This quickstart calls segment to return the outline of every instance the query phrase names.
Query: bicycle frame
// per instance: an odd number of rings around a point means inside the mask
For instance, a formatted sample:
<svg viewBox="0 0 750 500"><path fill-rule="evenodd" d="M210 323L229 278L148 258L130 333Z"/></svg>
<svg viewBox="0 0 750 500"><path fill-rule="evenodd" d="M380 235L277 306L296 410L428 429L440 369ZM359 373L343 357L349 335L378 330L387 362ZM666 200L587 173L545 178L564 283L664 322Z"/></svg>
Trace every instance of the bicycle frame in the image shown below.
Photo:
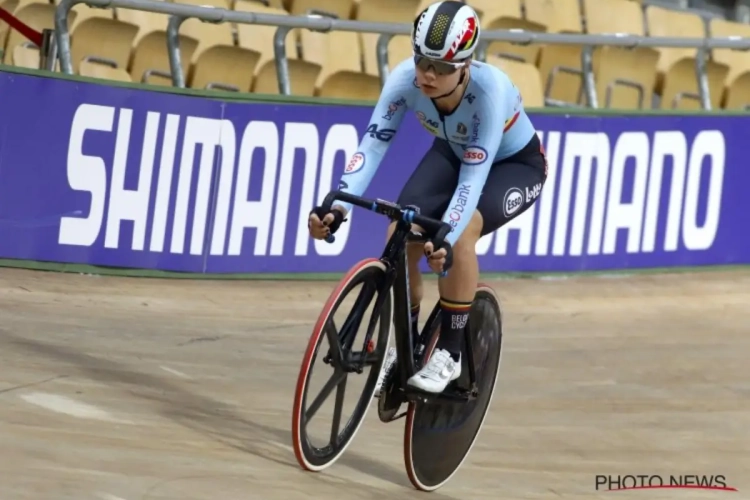
<svg viewBox="0 0 750 500"><path fill-rule="evenodd" d="M429 394L407 385L408 379L416 373L414 358L414 346L412 342L410 314L411 309L409 279L406 251L407 241L412 231L412 223L425 226L428 231L444 223L423 217L409 207L402 208L396 204L381 200L373 201L336 191L327 196L322 206L330 208L335 199L342 199L386 216L392 221L396 222L396 226L379 259L386 265L386 279L376 290L378 297L376 307L381 307L387 291L392 288L394 295L394 330L396 343L400 386L407 400L409 396L418 395L423 398L434 398L464 401L476 397L476 377L471 336L467 326L464 331L466 341L465 345L468 354L467 363L470 387L465 395L446 391L440 394ZM364 346L368 345L373 335L377 316L373 314L364 341ZM442 240L448 232L445 227L441 227L436 238Z"/></svg>

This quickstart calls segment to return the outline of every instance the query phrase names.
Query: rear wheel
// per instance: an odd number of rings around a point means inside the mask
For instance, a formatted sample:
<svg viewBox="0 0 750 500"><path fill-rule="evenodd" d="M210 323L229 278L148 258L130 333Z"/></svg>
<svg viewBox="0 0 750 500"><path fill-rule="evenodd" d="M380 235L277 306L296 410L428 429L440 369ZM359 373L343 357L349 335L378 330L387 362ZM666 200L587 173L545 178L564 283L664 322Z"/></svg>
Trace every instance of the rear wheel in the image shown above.
<svg viewBox="0 0 750 500"><path fill-rule="evenodd" d="M355 436L365 417L372 399L388 346L393 307L391 289L380 291L386 278L386 266L378 259L365 259L354 266L332 292L323 308L315 325L302 361L294 397L292 431L294 452L300 466L309 471L320 471L332 465L344 452ZM349 374L364 384L348 420L343 420ZM315 442L315 432L320 426L311 427L311 423L316 416L326 423L322 425L325 438L319 443ZM326 381L320 390L314 390L314 367L318 360L318 372ZM332 411L323 417L321 409L335 391ZM337 321L335 317L341 308L345 319ZM360 373L365 377L356 377Z"/></svg>
<svg viewBox="0 0 750 500"><path fill-rule="evenodd" d="M467 332L470 338L478 391L477 398L464 402L459 402L442 399L433 399L428 402L418 401L410 402L406 418L404 442L404 458L408 476L415 488L425 491L433 491L444 485L460 468L476 441L490 406L500 365L502 348L502 316L499 301L493 289L488 286L480 284L476 292L467 327ZM434 332L426 347L422 364L428 360L434 349L440 333L440 315L437 304L426 327ZM454 384L469 388L469 374L467 355L468 343L465 343L462 359L462 375Z"/></svg>

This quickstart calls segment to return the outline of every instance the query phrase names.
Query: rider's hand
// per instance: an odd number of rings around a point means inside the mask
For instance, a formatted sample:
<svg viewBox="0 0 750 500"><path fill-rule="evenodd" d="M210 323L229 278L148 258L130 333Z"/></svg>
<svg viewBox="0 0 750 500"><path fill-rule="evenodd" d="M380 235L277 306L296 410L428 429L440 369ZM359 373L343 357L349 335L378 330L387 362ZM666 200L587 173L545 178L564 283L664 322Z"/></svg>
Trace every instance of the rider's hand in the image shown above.
<svg viewBox="0 0 750 500"><path fill-rule="evenodd" d="M345 219L345 211L339 207L334 207L331 211L323 216L321 207L315 207L309 217L308 226L311 237L321 240L326 238L329 234L334 233Z"/></svg>
<svg viewBox="0 0 750 500"><path fill-rule="evenodd" d="M427 241L424 246L424 252L427 258L428 265L432 271L439 274L451 267L452 259L450 244L445 241L439 249L435 250L432 241Z"/></svg>

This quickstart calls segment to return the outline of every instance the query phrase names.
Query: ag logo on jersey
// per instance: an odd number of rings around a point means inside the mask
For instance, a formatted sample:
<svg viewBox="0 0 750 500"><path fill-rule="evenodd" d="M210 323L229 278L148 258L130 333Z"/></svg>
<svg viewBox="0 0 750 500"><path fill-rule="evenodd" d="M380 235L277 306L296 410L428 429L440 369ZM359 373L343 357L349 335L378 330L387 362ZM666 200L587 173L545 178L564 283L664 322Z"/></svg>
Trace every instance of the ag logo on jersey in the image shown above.
<svg viewBox="0 0 750 500"><path fill-rule="evenodd" d="M344 174L350 174L355 172L359 170L364 166L365 162L365 157L363 153L357 151L353 156L347 166L345 167Z"/></svg>
<svg viewBox="0 0 750 500"><path fill-rule="evenodd" d="M486 150L480 147L476 146L472 146L465 149L463 157L463 162L468 165L479 165L483 163L487 160L488 156Z"/></svg>
<svg viewBox="0 0 750 500"><path fill-rule="evenodd" d="M516 188L512 188L506 192L504 199L503 206L504 214L506 217L510 217L514 214L523 206L524 202L524 193L520 189Z"/></svg>

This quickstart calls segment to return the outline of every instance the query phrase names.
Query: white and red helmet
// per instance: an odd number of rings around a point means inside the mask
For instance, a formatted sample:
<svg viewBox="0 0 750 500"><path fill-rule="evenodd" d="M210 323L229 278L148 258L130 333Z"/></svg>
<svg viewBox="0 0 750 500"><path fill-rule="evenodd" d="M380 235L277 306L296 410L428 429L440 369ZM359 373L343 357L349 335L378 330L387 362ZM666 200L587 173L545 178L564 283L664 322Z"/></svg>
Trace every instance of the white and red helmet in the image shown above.
<svg viewBox="0 0 750 500"><path fill-rule="evenodd" d="M437 2L429 6L415 19L412 34L413 48L416 55L423 56L431 59L452 62L457 62L467 59L472 56L479 42L480 28L479 18L473 8L459 1L451 0Z"/></svg>

